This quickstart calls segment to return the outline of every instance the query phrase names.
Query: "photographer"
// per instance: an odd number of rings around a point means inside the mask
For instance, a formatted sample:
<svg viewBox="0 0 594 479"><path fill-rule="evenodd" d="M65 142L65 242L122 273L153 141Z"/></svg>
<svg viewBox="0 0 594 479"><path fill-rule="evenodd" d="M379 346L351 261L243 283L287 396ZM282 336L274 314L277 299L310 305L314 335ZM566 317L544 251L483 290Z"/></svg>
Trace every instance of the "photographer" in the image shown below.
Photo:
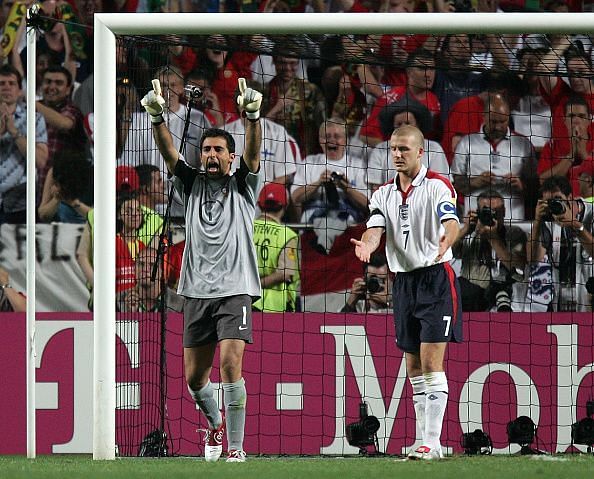
<svg viewBox="0 0 594 479"><path fill-rule="evenodd" d="M527 255L530 267L529 288L527 299L531 311L586 311L590 309L590 300L584 284L591 275L592 261L594 254L594 239L592 235L593 207L591 203L586 203L580 198L573 198L571 185L566 177L554 176L545 180L541 187L541 197L538 201L532 226L532 233L527 246Z"/></svg>
<svg viewBox="0 0 594 479"><path fill-rule="evenodd" d="M391 305L392 283L392 279L390 275L385 254L381 252L375 252L371 257L369 263L365 264L365 278L355 278L352 285L351 292L344 306L339 312L392 313Z"/></svg>
<svg viewBox="0 0 594 479"><path fill-rule="evenodd" d="M500 194L491 190L480 194L477 201L477 210L473 210L466 216L457 241L453 247L454 256L461 259L461 275L458 279L461 286L462 311L488 311L494 307L498 312L511 311L513 282L523 279L525 260L526 234L518 227L504 225L505 210L504 201Z"/></svg>

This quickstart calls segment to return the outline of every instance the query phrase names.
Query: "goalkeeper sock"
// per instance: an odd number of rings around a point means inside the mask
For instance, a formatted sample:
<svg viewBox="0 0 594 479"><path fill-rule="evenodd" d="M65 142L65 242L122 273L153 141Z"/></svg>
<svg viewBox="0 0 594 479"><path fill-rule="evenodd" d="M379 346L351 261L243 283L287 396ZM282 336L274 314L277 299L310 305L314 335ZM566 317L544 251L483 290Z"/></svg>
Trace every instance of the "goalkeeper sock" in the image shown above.
<svg viewBox="0 0 594 479"><path fill-rule="evenodd" d="M196 403L207 419L211 429L215 429L219 427L222 422L222 416L214 396L214 389L211 382L209 381L204 387L197 391L193 391L188 384L188 390Z"/></svg>
<svg viewBox="0 0 594 479"><path fill-rule="evenodd" d="M433 372L424 374L426 385L425 431L424 436L424 444L433 448L439 448L442 425L448 398L448 385L445 372Z"/></svg>
<svg viewBox="0 0 594 479"><path fill-rule="evenodd" d="M227 437L229 450L243 450L243 444L245 424L247 394L245 384L245 380L243 378L233 383L223 383L224 400L226 415Z"/></svg>
<svg viewBox="0 0 594 479"><path fill-rule="evenodd" d="M420 431L422 444L424 440L425 426L426 390L426 383L423 375L409 378L413 392L413 402L416 418L416 424Z"/></svg>

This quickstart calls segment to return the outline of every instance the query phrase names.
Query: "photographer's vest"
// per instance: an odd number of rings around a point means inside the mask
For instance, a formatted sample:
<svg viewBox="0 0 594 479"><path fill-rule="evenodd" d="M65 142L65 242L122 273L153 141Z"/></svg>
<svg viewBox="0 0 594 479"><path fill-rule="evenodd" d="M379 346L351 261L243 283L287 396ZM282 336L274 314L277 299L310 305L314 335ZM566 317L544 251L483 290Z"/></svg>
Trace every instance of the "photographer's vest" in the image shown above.
<svg viewBox="0 0 594 479"><path fill-rule="evenodd" d="M297 238L298 234L288 227L269 220L256 219L254 223L254 241L256 248L259 274L261 278L269 275L278 269L279 257L284 247L289 241ZM296 257L295 261L296 269L290 283L280 283L262 290L262 297L253 304L253 308L262 311L276 312L295 311L296 298L299 279L298 261Z"/></svg>

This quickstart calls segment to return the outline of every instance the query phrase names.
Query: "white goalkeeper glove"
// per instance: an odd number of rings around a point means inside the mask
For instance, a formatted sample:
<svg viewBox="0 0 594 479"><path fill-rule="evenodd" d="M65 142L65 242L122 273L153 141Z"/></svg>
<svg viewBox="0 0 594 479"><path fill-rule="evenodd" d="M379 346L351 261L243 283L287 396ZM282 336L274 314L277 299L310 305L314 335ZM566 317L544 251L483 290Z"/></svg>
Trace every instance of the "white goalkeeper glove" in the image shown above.
<svg viewBox="0 0 594 479"><path fill-rule="evenodd" d="M162 96L160 83L158 79L152 80L153 90L149 91L141 100L141 104L150 116L152 124L158 124L164 122L163 115L165 100Z"/></svg>
<svg viewBox="0 0 594 479"><path fill-rule="evenodd" d="M245 111L247 119L255 121L260 117L260 108L262 101L262 94L256 90L246 87L246 82L245 78L238 78L239 94L237 98L237 102L241 110Z"/></svg>

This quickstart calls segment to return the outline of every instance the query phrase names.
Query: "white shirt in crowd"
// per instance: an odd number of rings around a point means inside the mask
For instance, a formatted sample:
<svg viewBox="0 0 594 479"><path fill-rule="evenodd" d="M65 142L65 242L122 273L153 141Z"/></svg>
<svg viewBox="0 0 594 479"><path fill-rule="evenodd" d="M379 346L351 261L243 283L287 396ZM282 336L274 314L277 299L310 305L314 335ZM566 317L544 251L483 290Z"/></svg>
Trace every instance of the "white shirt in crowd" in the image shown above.
<svg viewBox="0 0 594 479"><path fill-rule="evenodd" d="M510 174L514 177L524 178L531 168L535 169L533 147L528 138L508 130L506 136L495 145L488 140L481 127L481 132L464 136L457 145L451 167L451 175L464 175L473 178L487 172L499 177L498 181L490 186L504 198L506 213L506 219L519 220L525 220L524 191L512 191L509 180L503 177ZM475 189L470 195L465 196L465 212L473 209L476 204L476 199L483 191L487 191L489 187Z"/></svg>
<svg viewBox="0 0 594 479"><path fill-rule="evenodd" d="M264 174L263 178L265 183L270 182L277 178L285 176L292 176L296 170L296 165L302 161L300 151L296 141L286 130L283 126L265 118L261 118L262 137L261 166ZM239 166L240 158L244 151L245 133L244 119L238 119L230 123L226 124L223 128L232 135L236 143L235 148L236 158L232 166L234 172Z"/></svg>

